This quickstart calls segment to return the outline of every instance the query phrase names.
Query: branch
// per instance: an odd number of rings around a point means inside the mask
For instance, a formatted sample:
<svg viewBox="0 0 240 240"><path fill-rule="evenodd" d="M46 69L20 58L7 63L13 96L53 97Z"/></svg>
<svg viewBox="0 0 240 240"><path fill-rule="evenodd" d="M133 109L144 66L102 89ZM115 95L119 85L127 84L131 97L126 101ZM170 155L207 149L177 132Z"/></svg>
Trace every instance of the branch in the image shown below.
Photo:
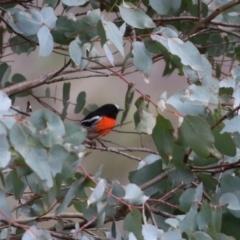
<svg viewBox="0 0 240 240"><path fill-rule="evenodd" d="M207 17L195 25L186 35L183 40L183 41L187 41L191 35L195 33L200 29L202 29L206 27L206 25L210 23L213 19L224 11L240 3L240 0L233 0L228 3L216 9Z"/></svg>
<svg viewBox="0 0 240 240"><path fill-rule="evenodd" d="M125 152L121 152L124 150L123 149L126 151L130 151L124 148L116 148L109 147L105 148L107 147L94 146L90 145L85 145L87 148L92 149L100 150L102 151L113 152L117 154L122 155L128 158L138 161L138 162L141 161L142 158L137 157L126 153Z"/></svg>
<svg viewBox="0 0 240 240"><path fill-rule="evenodd" d="M156 177L145 183L140 186L141 190L144 190L160 181L165 178L167 177L168 173L174 170L176 168L172 168L172 169L166 171Z"/></svg>

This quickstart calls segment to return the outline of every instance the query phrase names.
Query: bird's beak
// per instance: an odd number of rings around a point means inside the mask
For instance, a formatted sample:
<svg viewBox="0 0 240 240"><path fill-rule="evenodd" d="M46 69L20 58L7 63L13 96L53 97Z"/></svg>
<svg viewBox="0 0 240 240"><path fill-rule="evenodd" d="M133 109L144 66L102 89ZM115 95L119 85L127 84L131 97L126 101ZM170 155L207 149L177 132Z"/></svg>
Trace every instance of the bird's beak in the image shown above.
<svg viewBox="0 0 240 240"><path fill-rule="evenodd" d="M117 111L121 112L119 111L124 111L126 109L118 108L120 109Z"/></svg>

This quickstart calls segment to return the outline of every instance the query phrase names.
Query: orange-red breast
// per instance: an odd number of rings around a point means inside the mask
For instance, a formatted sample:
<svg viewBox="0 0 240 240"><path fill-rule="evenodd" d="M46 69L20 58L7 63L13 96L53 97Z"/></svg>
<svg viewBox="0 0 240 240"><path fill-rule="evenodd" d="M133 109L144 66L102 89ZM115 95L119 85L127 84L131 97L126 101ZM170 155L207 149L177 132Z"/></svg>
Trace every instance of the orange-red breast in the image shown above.
<svg viewBox="0 0 240 240"><path fill-rule="evenodd" d="M108 134L114 127L116 123L116 119L119 112L123 110L124 109L120 109L118 105L112 104L105 104L94 111L88 114L84 119L80 121L80 124L85 127L88 131L88 137L89 139L93 139Z"/></svg>

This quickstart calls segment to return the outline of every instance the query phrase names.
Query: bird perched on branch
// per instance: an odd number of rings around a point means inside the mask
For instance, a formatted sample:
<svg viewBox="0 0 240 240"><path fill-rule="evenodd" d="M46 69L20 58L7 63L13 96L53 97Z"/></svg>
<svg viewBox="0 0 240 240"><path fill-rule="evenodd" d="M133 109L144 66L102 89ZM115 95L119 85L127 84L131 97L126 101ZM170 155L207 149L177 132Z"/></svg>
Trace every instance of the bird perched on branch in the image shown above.
<svg viewBox="0 0 240 240"><path fill-rule="evenodd" d="M99 137L104 136L110 132L114 127L116 123L116 119L119 112L124 110L118 107L120 106L113 104L105 104L94 111L88 114L84 119L80 121L80 124L85 127L88 131L88 133L87 137L92 140Z"/></svg>

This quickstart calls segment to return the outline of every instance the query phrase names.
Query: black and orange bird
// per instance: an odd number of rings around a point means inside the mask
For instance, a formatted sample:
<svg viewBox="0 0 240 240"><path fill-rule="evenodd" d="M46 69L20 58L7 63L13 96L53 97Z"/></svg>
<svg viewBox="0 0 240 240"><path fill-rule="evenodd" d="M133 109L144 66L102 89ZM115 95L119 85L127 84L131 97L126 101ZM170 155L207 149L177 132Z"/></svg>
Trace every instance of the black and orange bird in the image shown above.
<svg viewBox="0 0 240 240"><path fill-rule="evenodd" d="M88 114L84 119L80 121L80 124L85 127L88 131L88 133L87 137L92 140L93 139L104 136L110 132L115 126L116 124L116 120L117 116L120 111L124 110L118 107L120 106L113 104L105 104L94 111Z"/></svg>

